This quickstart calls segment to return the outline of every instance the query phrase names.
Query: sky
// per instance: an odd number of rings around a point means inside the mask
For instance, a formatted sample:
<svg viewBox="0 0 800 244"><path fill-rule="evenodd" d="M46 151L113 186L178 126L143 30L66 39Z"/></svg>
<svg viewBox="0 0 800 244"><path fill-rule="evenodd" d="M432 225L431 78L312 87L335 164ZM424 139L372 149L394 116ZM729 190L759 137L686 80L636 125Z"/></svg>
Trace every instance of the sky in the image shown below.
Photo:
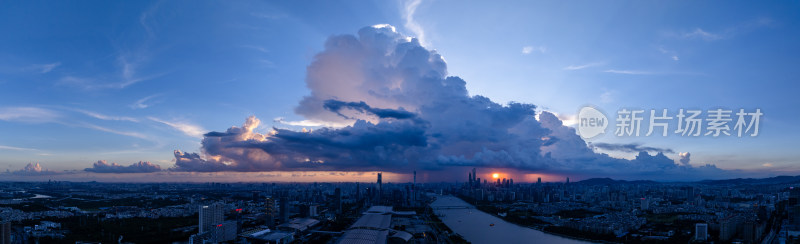
<svg viewBox="0 0 800 244"><path fill-rule="evenodd" d="M466 181L467 171L476 166L484 179L494 172L518 181L557 181L604 177L669 181L800 175L796 138L800 135L794 124L800 119L797 78L800 74L800 19L798 2L764 2L628 1L610 2L514 1L506 3L413 0L341 2L319 1L266 1L4 2L0 4L0 148L0 178L12 180L139 181L374 181L376 172L385 172L388 181L409 181L415 169L421 181ZM732 110L731 136L684 136L675 132L679 109L708 111L717 109ZM586 105L596 108L610 119L606 134L586 140L575 133L578 111ZM615 121L621 109L645 111L641 136L615 136ZM737 136L733 130L739 108L749 112L761 111L757 136ZM668 136L646 135L650 110L669 112Z"/></svg>

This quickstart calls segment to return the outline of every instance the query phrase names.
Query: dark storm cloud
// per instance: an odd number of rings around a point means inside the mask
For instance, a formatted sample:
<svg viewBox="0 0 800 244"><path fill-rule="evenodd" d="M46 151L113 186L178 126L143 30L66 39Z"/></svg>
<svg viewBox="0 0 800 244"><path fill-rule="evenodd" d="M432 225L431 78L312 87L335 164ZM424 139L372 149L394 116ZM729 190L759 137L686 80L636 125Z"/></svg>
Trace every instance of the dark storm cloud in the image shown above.
<svg viewBox="0 0 800 244"><path fill-rule="evenodd" d="M344 102L331 99L325 101L323 107L326 109L336 113L341 116L348 118L339 111L348 107L359 112L372 114L377 116L382 119L386 118L403 119L410 119L415 118L416 114L402 110L373 108L368 105L363 101L357 102Z"/></svg>
<svg viewBox="0 0 800 244"><path fill-rule="evenodd" d="M202 142L204 152L212 157L203 160L199 154L176 151L176 167L172 170L185 171L240 171L297 170L351 170L355 168L389 169L402 167L408 157L414 157L416 150L427 147L427 138L425 134L426 125L408 121L382 122L375 124L359 119L354 125L339 129L323 128L309 132L303 132L274 128L269 137L252 131L260 122L257 118L251 117L241 131L237 126L229 129L227 133L208 133Z"/></svg>
<svg viewBox="0 0 800 244"><path fill-rule="evenodd" d="M640 152L668 153L676 153L672 149L666 148L662 148L643 146L639 143L620 144L606 143L601 143L592 143L590 144L592 147L610 151L633 152L637 153Z"/></svg>

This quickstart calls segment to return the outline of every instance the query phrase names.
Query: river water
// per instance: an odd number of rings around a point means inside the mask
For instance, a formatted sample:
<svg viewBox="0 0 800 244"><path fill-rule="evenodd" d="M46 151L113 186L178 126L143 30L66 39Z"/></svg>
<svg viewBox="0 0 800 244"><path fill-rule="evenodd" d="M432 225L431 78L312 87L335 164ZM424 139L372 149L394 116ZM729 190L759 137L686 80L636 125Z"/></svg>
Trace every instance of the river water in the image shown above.
<svg viewBox="0 0 800 244"><path fill-rule="evenodd" d="M590 243L584 241L576 240L550 234L537 230L516 225L505 221L492 215L485 213L474 208L466 209L446 209L434 210L439 217L450 229L459 234L468 241L477 244L487 243L492 244L503 243L501 244L524 243L553 243L557 244ZM452 196L437 196L437 200L430 204L432 208L446 206L471 207L473 206L456 197Z"/></svg>

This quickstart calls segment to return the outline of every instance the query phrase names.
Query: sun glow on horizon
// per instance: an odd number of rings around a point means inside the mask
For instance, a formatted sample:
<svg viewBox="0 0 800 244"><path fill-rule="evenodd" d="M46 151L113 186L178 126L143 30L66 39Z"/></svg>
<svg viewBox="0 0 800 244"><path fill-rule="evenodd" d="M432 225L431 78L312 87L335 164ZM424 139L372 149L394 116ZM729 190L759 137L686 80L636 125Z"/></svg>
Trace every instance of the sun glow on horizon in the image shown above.
<svg viewBox="0 0 800 244"><path fill-rule="evenodd" d="M492 176L492 178L496 179L499 178L499 174L497 173L493 173Z"/></svg>

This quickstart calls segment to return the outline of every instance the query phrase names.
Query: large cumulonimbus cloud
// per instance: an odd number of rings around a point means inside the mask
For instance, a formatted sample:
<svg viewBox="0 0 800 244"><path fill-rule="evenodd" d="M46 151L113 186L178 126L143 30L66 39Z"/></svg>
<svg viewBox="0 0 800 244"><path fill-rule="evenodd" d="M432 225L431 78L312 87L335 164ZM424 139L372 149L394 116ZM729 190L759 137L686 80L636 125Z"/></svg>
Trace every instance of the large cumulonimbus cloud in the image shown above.
<svg viewBox="0 0 800 244"><path fill-rule="evenodd" d="M104 160L100 160L95 162L91 168L84 169L84 171L98 173L148 173L157 172L162 170L160 166L149 162L140 161L127 166L125 166L115 163L108 163Z"/></svg>
<svg viewBox="0 0 800 244"><path fill-rule="evenodd" d="M654 174L695 175L720 170L710 165L703 169L677 164L660 152L653 156L642 150L634 160L619 159L596 153L569 127L564 126L555 115L542 111L536 120L535 105L522 103L499 104L483 96L468 94L465 81L455 76L448 76L446 63L439 54L420 45L419 40L399 34L392 26L381 25L362 28L357 35L334 35L326 41L324 50L317 54L307 69L306 83L312 93L302 99L295 112L309 120L351 125L339 128L324 128L301 132L276 128L265 134L254 132L261 121L252 116L240 127L232 127L224 132L211 132L204 135L200 154L175 151L176 165L170 170L207 172L224 171L326 170L360 171L375 170L407 172L413 169L439 170L454 166L468 166L509 168L532 171L581 174L589 172L607 175Z"/></svg>

